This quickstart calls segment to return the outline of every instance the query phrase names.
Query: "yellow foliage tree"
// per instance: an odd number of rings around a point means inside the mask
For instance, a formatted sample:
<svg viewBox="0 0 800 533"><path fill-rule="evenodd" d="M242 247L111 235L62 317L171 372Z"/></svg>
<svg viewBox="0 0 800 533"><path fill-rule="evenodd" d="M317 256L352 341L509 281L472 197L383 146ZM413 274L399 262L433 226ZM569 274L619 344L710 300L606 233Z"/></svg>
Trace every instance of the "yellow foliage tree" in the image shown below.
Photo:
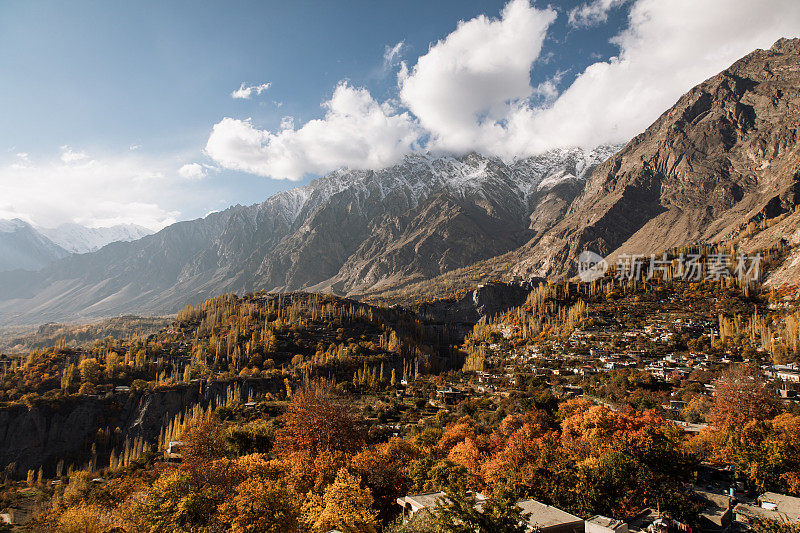
<svg viewBox="0 0 800 533"><path fill-rule="evenodd" d="M316 497L316 505L313 505L314 496L310 498L312 505L307 505L304 511L304 521L314 533L323 533L333 529L337 529L345 533L375 533L378 527L377 512L372 509L373 497L369 489L361 487L359 478L342 467L337 474L335 481L327 487L321 501Z"/></svg>

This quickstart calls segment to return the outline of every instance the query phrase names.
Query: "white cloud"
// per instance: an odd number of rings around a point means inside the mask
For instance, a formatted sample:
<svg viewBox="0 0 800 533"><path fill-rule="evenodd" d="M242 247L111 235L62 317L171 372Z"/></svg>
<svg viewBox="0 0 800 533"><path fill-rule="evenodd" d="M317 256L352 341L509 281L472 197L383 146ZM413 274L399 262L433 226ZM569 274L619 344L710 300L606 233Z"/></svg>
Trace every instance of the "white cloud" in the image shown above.
<svg viewBox="0 0 800 533"><path fill-rule="evenodd" d="M404 39L393 46L386 46L383 57L383 67L384 71L388 70L399 64L403 53L403 49L406 45Z"/></svg>
<svg viewBox="0 0 800 533"><path fill-rule="evenodd" d="M794 0L771 0L767 2L753 2L749 0L670 0L639 0L632 5L627 28L613 40L620 48L619 56L608 61L591 64L551 106L536 108L522 106L508 117L509 153L523 155L561 146L592 146L603 143L624 142L641 132L690 88L725 69L738 59L757 48L768 48L781 36L800 36L800 4Z"/></svg>
<svg viewBox="0 0 800 533"><path fill-rule="evenodd" d="M570 10L568 14L568 21L571 26L576 27L583 27L594 26L606 22L608 18L608 14L612 8L625 4L628 0L593 0L595 1L583 4Z"/></svg>
<svg viewBox="0 0 800 533"><path fill-rule="evenodd" d="M532 85L531 73L541 58L542 45L557 14L553 9L535 9L528 0L511 0L496 20L482 15L460 24L452 33L435 44L411 66L402 60L397 76L399 101L376 102L366 89L340 84L329 101L325 102L326 116L298 127L282 120L280 132L261 131L248 119L225 118L213 127L205 152L223 167L275 178L299 179L306 174L320 174L339 167L374 168L394 163L410 151L418 148L459 153L474 151L507 159L534 155L552 148L624 142L641 132L691 87L714 75L756 48L768 48L777 38L800 35L800 4L795 0L703 0L630 0L628 26L611 41L619 47L618 56L589 65L565 90L560 90L562 73ZM624 0L594 0L570 12L570 24L583 25L600 22ZM384 61L399 61L402 42L387 48Z"/></svg>
<svg viewBox="0 0 800 533"><path fill-rule="evenodd" d="M65 163L73 163L81 161L88 159L88 155L83 152L76 152L72 150L69 146L65 145L61 147L61 160Z"/></svg>
<svg viewBox="0 0 800 533"><path fill-rule="evenodd" d="M377 168L392 164L415 147L420 133L415 123L408 113L399 113L388 103L380 104L373 99L367 90L342 83L335 90L330 100L322 104L326 111L324 118L309 121L299 129L290 128L274 133L256 128L250 119L243 120L225 118L214 126L206 145L206 153L222 167L270 177L297 180L308 174L320 174L339 167Z"/></svg>
<svg viewBox="0 0 800 533"><path fill-rule="evenodd" d="M529 98L533 92L530 75L533 64L539 56L547 29L557 16L553 9L540 10L531 6L528 0L512 0L503 8L501 19L493 19L482 15L466 22L461 22L456 30L433 46L408 73L402 72L400 96L403 102L418 118L422 126L433 134L432 147L455 152L474 150L491 153L503 150L497 145L504 142L503 122L514 110L520 101Z"/></svg>
<svg viewBox="0 0 800 533"><path fill-rule="evenodd" d="M280 129L283 130L289 130L294 129L294 117L290 116L284 116L281 120L280 125Z"/></svg>
<svg viewBox="0 0 800 533"><path fill-rule="evenodd" d="M183 178L189 180L199 180L204 178L207 174L206 168L202 165L197 163L188 163L190 164L185 164L178 169L178 174Z"/></svg>
<svg viewBox="0 0 800 533"><path fill-rule="evenodd" d="M239 88L235 90L231 93L231 97L235 99L250 99L253 94L259 95L270 88L271 84L270 82L258 85L252 85L248 86L243 81Z"/></svg>
<svg viewBox="0 0 800 533"><path fill-rule="evenodd" d="M135 223L156 230L174 222L180 213L175 209L162 207L170 197L174 200L186 197L172 191L172 181L159 170L167 166L164 162L150 161L131 155L101 159L91 159L87 156L76 157L74 152L65 147L59 155L23 165L8 163L0 166L0 205L0 218L19 217L45 227L52 227L64 222L74 222L94 227L126 223Z"/></svg>
<svg viewBox="0 0 800 533"><path fill-rule="evenodd" d="M767 48L780 37L800 35L800 4L793 0L772 0L756 3L749 0L670 0L638 0L631 6L628 27L612 41L620 47L619 56L590 65L558 96L557 80L547 80L532 89L526 76L538 54L535 40L528 41L528 52L519 54L520 64L503 61L503 45L546 30L544 12L533 10L525 1L511 2L498 22L479 17L461 26L422 57L406 77L401 79L401 96L425 128L434 134L432 146L459 152L473 150L506 158L530 156L552 148L624 142L641 132L691 87L727 68L733 62L756 48ZM465 65L477 63L484 53L496 60L490 62L495 79L487 81ZM495 80L502 80L502 87L493 87ZM526 50L522 44L515 44L513 49Z"/></svg>

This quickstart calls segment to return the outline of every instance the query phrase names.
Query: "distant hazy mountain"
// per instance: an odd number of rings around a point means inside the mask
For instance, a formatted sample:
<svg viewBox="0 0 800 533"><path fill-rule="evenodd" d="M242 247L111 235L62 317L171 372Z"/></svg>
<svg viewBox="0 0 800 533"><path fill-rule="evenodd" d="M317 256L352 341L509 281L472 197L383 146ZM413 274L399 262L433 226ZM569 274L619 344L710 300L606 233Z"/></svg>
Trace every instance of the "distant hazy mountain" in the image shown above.
<svg viewBox="0 0 800 533"><path fill-rule="evenodd" d="M74 253L84 253L93 252L112 242L122 242L133 241L154 233L150 230L134 224L124 224L108 227L92 228L73 223L64 223L55 228L39 228L40 232L52 241L68 251Z"/></svg>
<svg viewBox="0 0 800 533"><path fill-rule="evenodd" d="M581 189L590 170L613 154L617 147L602 147L594 150L564 149L509 164L474 154L457 158L415 154L394 166L376 171L338 170L305 186L278 194L258 205L233 207L198 220L178 223L136 241L112 243L95 252L71 256L21 281L20 275L0 277L0 316L31 322L128 313L173 312L188 303L227 291L314 289L356 295L444 273L517 248L558 222Z"/></svg>
<svg viewBox="0 0 800 533"><path fill-rule="evenodd" d="M68 256L69 252L59 246L40 233L29 224L19 219L0 220L0 272L18 269L29 270L39 270L53 261Z"/></svg>

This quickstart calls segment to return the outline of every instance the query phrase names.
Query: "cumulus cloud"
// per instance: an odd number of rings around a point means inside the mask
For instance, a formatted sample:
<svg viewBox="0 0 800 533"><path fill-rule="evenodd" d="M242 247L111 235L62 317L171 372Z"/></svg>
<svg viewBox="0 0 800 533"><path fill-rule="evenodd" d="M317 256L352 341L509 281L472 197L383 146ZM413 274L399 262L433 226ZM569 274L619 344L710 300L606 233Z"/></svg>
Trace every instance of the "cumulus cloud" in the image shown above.
<svg viewBox="0 0 800 533"><path fill-rule="evenodd" d="M474 150L508 159L533 155L553 148L625 142L642 131L691 87L714 75L754 49L769 47L777 38L800 34L800 4L793 0L771 0L757 4L747 0L670 0L637 0L631 7L627 28L612 40L619 46L619 56L589 65L560 95L554 78L532 88L526 74L533 68L541 39L549 20L546 12L534 10L525 2L512 2L504 9L502 20L494 21L481 17L460 25L456 31L431 49L401 82L401 97L426 129L434 134L432 146L459 152ZM465 65L478 62L483 53L499 59L490 63L496 80L503 80L503 86L499 88ZM516 43L508 49L525 50L524 39L529 38L527 52L519 55L519 64L503 61L504 43Z"/></svg>
<svg viewBox="0 0 800 533"><path fill-rule="evenodd" d="M179 168L178 173L182 178L189 180L199 180L204 178L207 174L206 168L202 165L197 163L188 163L190 164L185 164Z"/></svg>
<svg viewBox="0 0 800 533"><path fill-rule="evenodd" d="M412 65L400 62L397 99L378 103L366 89L340 84L329 101L324 102L325 116L296 128L294 122L282 121L278 132L259 129L250 119L225 118L213 127L205 152L223 167L275 178L297 179L306 174L320 174L339 167L374 168L394 163L410 151L418 148L456 153L475 151L508 159L534 155L553 148L625 142L642 131L691 87L723 70L740 57L757 48L767 48L778 38L800 35L800 4L795 0L703 0L631 0L627 26L612 41L620 50L614 58L595 62L579 73L568 87L562 89L562 72L536 84L532 82L548 30L558 14L552 9L537 9L527 0L511 0L498 18L483 16L459 23L453 32L435 44ZM571 11L568 16L572 26L595 24L606 19L610 10L625 0L593 0ZM384 61L399 62L403 42L386 49Z"/></svg>
<svg viewBox="0 0 800 533"><path fill-rule="evenodd" d="M271 87L271 82L266 83L258 85L249 85L249 86L242 82L239 88L235 90L231 93L231 97L235 99L250 99L253 94L259 95L263 92L267 90Z"/></svg>
<svg viewBox="0 0 800 533"><path fill-rule="evenodd" d="M420 131L408 112L399 112L388 103L377 103L367 90L342 83L337 86L330 100L324 103L325 114L323 118L309 121L300 128L288 127L278 132L272 132L256 128L250 119L225 118L214 126L206 145L205 153L222 167L275 178L298 180L307 174L320 174L339 167L377 168L393 164L415 147Z"/></svg>
<svg viewBox="0 0 800 533"><path fill-rule="evenodd" d="M608 14L612 8L625 4L627 0L593 0L595 1L583 4L570 10L568 14L568 21L571 26L576 27L583 27L594 26L606 22L608 18Z"/></svg>
<svg viewBox="0 0 800 533"><path fill-rule="evenodd" d="M771 0L767 2L752 2L748 0L670 0L639 0L631 6L628 27L613 39L620 49L618 57L589 65L549 107L522 106L508 117L509 152L522 155L535 153L561 146L594 146L599 144L624 142L641 132L690 88L723 70L739 58L758 48L769 48L779 37L800 35L800 4L793 0Z"/></svg>
<svg viewBox="0 0 800 533"><path fill-rule="evenodd" d="M457 29L430 49L408 73L401 72L400 98L422 124L433 136L432 147L455 152L474 150L491 153L497 151L504 135L502 123L515 109L520 101L529 98L533 92L531 85L531 67L539 56L547 30L558 14L552 9L539 10L531 6L528 0L513 0L504 7L500 20L481 15L469 21L459 23Z"/></svg>

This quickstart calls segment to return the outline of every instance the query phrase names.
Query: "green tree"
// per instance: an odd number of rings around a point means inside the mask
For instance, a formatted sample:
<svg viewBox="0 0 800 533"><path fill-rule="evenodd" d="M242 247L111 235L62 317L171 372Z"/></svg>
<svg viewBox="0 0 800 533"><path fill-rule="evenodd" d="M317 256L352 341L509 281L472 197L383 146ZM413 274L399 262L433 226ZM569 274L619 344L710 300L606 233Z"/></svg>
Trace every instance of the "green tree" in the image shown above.
<svg viewBox="0 0 800 533"><path fill-rule="evenodd" d="M439 500L435 511L437 527L444 533L525 533L528 528L528 522L529 516L515 503L515 499L510 494L501 492L479 502L476 495L462 490L447 493L446 500Z"/></svg>

